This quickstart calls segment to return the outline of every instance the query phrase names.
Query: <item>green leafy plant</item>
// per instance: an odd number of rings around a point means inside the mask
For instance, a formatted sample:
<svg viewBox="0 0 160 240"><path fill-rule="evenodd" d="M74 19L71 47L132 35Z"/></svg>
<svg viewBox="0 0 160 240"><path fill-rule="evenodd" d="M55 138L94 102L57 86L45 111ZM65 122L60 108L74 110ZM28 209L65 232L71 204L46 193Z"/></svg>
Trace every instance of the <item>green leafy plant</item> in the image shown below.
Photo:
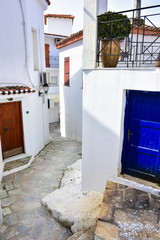
<svg viewBox="0 0 160 240"><path fill-rule="evenodd" d="M114 12L108 11L98 17L98 37L99 39L116 38L118 37L122 39L129 36L131 29L131 25L130 21L127 16L128 15L118 14Z"/></svg>

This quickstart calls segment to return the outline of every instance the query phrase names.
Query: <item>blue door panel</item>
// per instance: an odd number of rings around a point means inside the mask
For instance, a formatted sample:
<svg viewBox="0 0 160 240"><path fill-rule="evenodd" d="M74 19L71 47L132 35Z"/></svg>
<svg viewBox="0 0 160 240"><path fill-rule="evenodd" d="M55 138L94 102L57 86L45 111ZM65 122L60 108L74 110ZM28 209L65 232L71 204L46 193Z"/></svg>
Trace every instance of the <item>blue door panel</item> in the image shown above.
<svg viewBox="0 0 160 240"><path fill-rule="evenodd" d="M123 172L131 175L136 176L147 179L147 176L152 177L154 182L158 177L160 180L160 93L151 92L133 91L129 91L127 95L127 103L125 121L126 126L124 142L123 162Z"/></svg>

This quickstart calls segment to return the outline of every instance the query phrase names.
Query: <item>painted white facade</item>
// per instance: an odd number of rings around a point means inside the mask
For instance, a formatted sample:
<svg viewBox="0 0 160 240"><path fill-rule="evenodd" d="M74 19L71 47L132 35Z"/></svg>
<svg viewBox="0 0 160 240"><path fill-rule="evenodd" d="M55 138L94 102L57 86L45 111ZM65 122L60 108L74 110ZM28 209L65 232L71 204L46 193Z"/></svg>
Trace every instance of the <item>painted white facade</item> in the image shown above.
<svg viewBox="0 0 160 240"><path fill-rule="evenodd" d="M47 17L47 24L45 26L45 32L53 34L52 33L59 35L63 35L68 36L72 33L72 27L73 21L72 19L64 18L59 18Z"/></svg>
<svg viewBox="0 0 160 240"><path fill-rule="evenodd" d="M91 70L85 70L83 78L84 89L83 94L83 137L82 141L83 147L83 162L82 166L83 170L83 190L93 190L104 191L105 184L107 179L117 180L121 182L126 182L118 177L121 171L121 157L123 140L124 112L126 101L125 97L126 90L160 91L160 84L159 79L160 69L154 69L149 70L145 69L125 69L127 70L119 69L95 69Z"/></svg>
<svg viewBox="0 0 160 240"><path fill-rule="evenodd" d="M126 90L160 91L160 83L159 79L160 69L156 69L154 66L151 68L129 68L120 69L116 68L110 69L95 68L96 64L96 24L96 17L98 14L97 6L98 4L98 0L91 1L89 0L85 0L84 19L84 33L83 72L83 120L82 124L83 128L82 145L82 185L83 190L87 190L104 191L105 185L108 179L113 180L143 189L144 186L133 181L128 181L120 177L121 169L121 159L123 139L124 129L124 111L126 103ZM149 192L149 187L144 189Z"/></svg>
<svg viewBox="0 0 160 240"><path fill-rule="evenodd" d="M63 18L51 17L47 17L46 20L46 24L44 25L45 35L45 44L49 44L50 65L51 66L46 68L48 82L50 87L49 89L49 93L48 98L50 102L50 107L48 110L49 119L49 123L55 122L59 122L60 113L59 96L57 99L57 94L59 94L59 49L56 49L55 45L56 41L56 39L62 39L66 36L70 35L72 32L72 27L73 23L72 19ZM52 84L52 78L56 78L57 80L57 84L55 85Z"/></svg>
<svg viewBox="0 0 160 240"><path fill-rule="evenodd" d="M19 0L15 1L3 1L1 4L0 24L1 24L0 28L3 33L0 39L0 86L23 85L31 87L32 89L36 89L35 93L9 95L9 98L13 98L13 101L21 101L22 105L23 132L24 134L24 150L27 155L35 155L49 142L49 133L47 105L47 98L39 97L38 91L40 84L40 72L45 71L44 33L44 10L46 10L48 5L45 0L21 0L24 14L24 20ZM0 97L0 103L8 102L8 95L1 96ZM25 32L24 34L23 23L25 19ZM36 71L34 68L34 58L36 62ZM33 31L34 33L34 40L37 44L33 44ZM28 71L26 65L25 58L27 59ZM26 53L25 50L25 40L26 42ZM7 12L3 10L7 8ZM34 49L35 45L37 49Z"/></svg>
<svg viewBox="0 0 160 240"><path fill-rule="evenodd" d="M83 46L83 42L84 41L80 40L76 42L64 47L60 49L60 114L61 126L60 131L61 129L61 134L63 137L67 137L71 139L75 139L79 141L83 140L82 139L82 58ZM69 56L70 60L70 86L64 86L64 58Z"/></svg>

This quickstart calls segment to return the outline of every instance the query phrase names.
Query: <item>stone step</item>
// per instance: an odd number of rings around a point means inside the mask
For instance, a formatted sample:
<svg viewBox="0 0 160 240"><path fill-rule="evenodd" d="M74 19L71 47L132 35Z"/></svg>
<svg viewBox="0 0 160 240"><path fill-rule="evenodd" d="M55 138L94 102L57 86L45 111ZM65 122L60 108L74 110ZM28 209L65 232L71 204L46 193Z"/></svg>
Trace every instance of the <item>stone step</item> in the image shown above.
<svg viewBox="0 0 160 240"><path fill-rule="evenodd" d="M86 232L81 236L76 240L94 240L95 228L92 228Z"/></svg>
<svg viewBox="0 0 160 240"><path fill-rule="evenodd" d="M76 240L83 235L84 232L80 231L77 232L73 235L66 240Z"/></svg>
<svg viewBox="0 0 160 240"><path fill-rule="evenodd" d="M28 162L29 162L31 157L26 157L24 158L15 160L10 162L6 162L4 168L4 172L9 171L22 166L28 164Z"/></svg>

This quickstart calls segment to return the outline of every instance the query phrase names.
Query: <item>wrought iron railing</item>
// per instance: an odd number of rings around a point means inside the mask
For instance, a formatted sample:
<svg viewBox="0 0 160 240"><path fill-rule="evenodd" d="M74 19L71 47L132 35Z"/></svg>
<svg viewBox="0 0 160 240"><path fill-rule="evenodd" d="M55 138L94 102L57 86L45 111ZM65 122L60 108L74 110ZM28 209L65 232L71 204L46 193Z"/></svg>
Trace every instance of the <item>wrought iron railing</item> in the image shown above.
<svg viewBox="0 0 160 240"><path fill-rule="evenodd" d="M115 13L109 13L98 16L97 58L97 65L100 66L107 67L111 64L110 68L114 65L118 67L147 67L160 66L160 5L155 5L157 6L152 6L138 9L134 9L126 11ZM116 19L115 14L120 17L119 13L127 15L127 17L123 19ZM112 19L107 21L102 17L107 16L107 19ZM117 49L118 50L114 50L113 47Z"/></svg>

